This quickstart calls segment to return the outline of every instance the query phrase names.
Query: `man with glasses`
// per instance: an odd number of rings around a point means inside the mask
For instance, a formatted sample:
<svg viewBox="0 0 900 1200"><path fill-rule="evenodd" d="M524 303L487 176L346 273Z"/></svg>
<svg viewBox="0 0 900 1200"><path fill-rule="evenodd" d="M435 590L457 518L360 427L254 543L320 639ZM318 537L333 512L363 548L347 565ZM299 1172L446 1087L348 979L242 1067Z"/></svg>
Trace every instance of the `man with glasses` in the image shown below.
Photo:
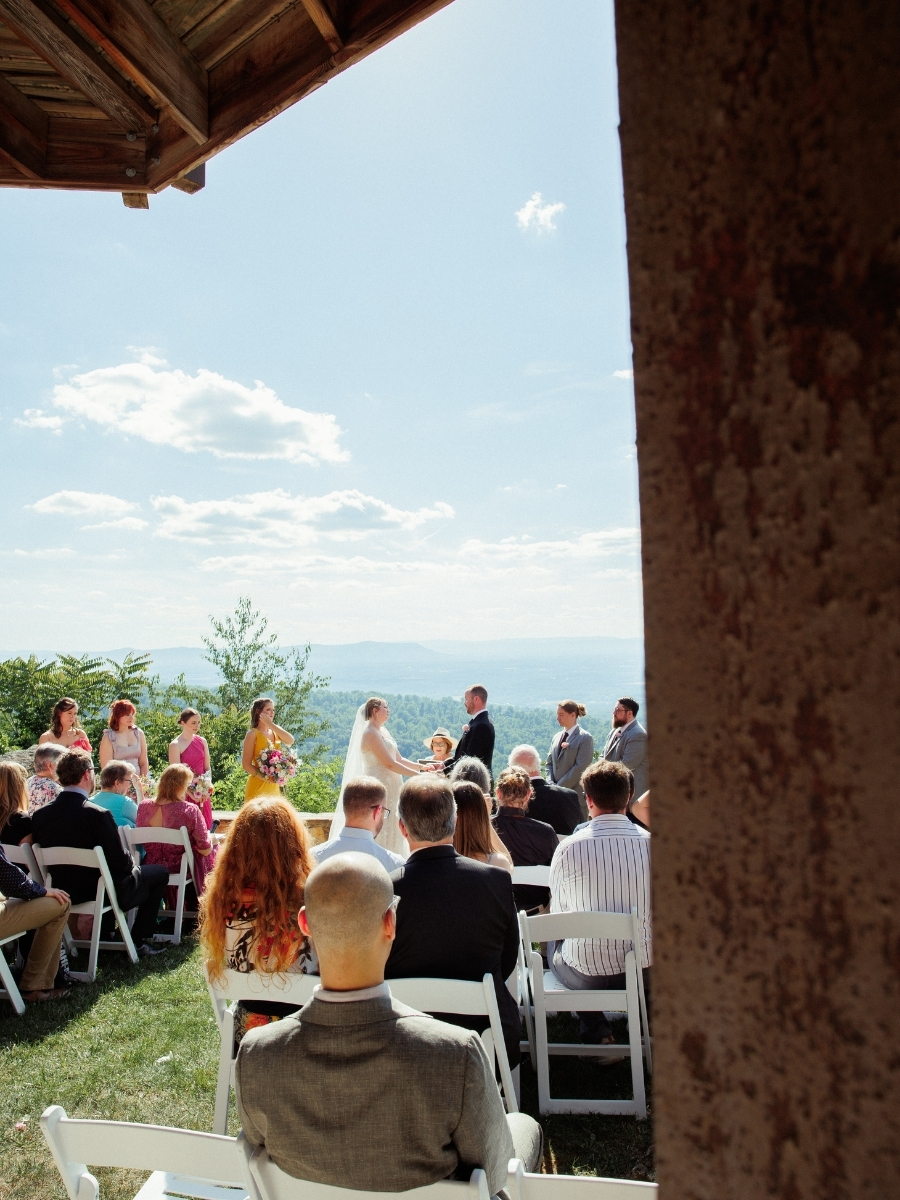
<svg viewBox="0 0 900 1200"><path fill-rule="evenodd" d="M394 895L390 877L371 855L343 852L310 872L299 917L300 930L316 945L322 982L303 1009L280 1021L249 1031L241 1042L234 1073L241 1127L252 1146L264 1145L272 1161L295 1178L369 1192L402 1192L447 1178L468 1179L475 1166L486 1171L488 1192L495 1196L506 1183L509 1159L522 1158L526 1171L534 1171L542 1158L541 1127L527 1114L506 1115L491 1065L478 1034L434 1019L393 999L384 967L395 939L398 899L400 915L407 900Z"/></svg>
<svg viewBox="0 0 900 1200"><path fill-rule="evenodd" d="M343 808L345 823L338 837L315 847L312 852L316 862L320 863L339 853L358 852L374 856L389 873L403 865L404 860L401 856L378 844L375 840L391 810L385 806L386 788L380 781L370 776L360 776L348 782L343 792Z"/></svg>
<svg viewBox="0 0 900 1200"><path fill-rule="evenodd" d="M636 719L640 707L637 701L630 697L621 697L613 710L613 724L601 757L607 761L624 763L634 775L634 796L641 797L649 789L649 768L647 752L647 731Z"/></svg>
<svg viewBox="0 0 900 1200"><path fill-rule="evenodd" d="M57 777L63 789L54 800L37 810L32 816L33 840L43 848L66 847L89 849L101 846L115 886L117 901L124 912L137 908L131 933L139 956L143 958L161 953L165 948L151 945L160 905L168 883L168 867L155 865L134 866L131 856L124 851L114 819L110 812L89 801L94 789L94 767L90 756L85 750L73 749L60 759L57 768ZM61 888L69 894L73 906L95 898L99 871L93 868L59 865L52 870L54 888Z"/></svg>

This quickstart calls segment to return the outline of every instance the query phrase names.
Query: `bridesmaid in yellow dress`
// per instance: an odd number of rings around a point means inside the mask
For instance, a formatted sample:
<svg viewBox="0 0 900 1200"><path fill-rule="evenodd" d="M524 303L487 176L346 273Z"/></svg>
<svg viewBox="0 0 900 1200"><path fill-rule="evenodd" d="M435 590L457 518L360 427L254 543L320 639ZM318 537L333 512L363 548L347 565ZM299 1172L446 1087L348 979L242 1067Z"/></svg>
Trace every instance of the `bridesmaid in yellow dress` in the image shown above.
<svg viewBox="0 0 900 1200"><path fill-rule="evenodd" d="M268 698L259 698L252 703L250 716L251 723L243 742L242 759L242 767L249 774L245 790L245 801L263 795L281 795L281 791L277 784L261 775L256 766L256 761L260 753L266 749L293 745L294 739L292 735L274 723L275 709L273 701Z"/></svg>

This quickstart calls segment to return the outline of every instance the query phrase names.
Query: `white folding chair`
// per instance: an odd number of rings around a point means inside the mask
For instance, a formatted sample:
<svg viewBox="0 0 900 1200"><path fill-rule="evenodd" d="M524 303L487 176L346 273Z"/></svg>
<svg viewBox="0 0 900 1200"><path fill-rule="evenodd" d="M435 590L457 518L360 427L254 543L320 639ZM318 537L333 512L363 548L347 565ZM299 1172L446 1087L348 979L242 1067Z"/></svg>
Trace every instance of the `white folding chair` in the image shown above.
<svg viewBox="0 0 900 1200"><path fill-rule="evenodd" d="M488 1016L490 1026L480 1035L490 1059L499 1066L502 1089L508 1112L518 1112L517 1095L512 1076L502 1030L496 993L492 976L486 972L481 982L440 978L413 978L391 979L387 981L393 997L400 1002L420 1011L434 1014L449 1013L470 1016Z"/></svg>
<svg viewBox="0 0 900 1200"><path fill-rule="evenodd" d="M550 865L538 865L536 866L513 866L512 881L514 885L540 886L549 889Z"/></svg>
<svg viewBox="0 0 900 1200"><path fill-rule="evenodd" d="M240 1146L247 1156L250 1179L256 1187L260 1200L398 1200L402 1197L410 1200L490 1200L486 1174L482 1169L475 1169L468 1182L445 1180L403 1192L357 1190L298 1179L282 1171L269 1157L263 1146L251 1151L245 1140Z"/></svg>
<svg viewBox="0 0 900 1200"><path fill-rule="evenodd" d="M260 1001L295 1004L299 1007L311 999L314 989L320 982L319 977L296 972L274 975L259 971L241 972L226 969L223 981L213 983L207 975L207 984L221 1040L216 1092L213 1129L214 1134L224 1134L227 1128L230 1094L234 1084L235 1048L234 1044L235 1024L235 1004L240 1001Z"/></svg>
<svg viewBox="0 0 900 1200"><path fill-rule="evenodd" d="M40 1119L41 1128L71 1200L99 1200L100 1190L96 1178L88 1172L88 1165L153 1171L133 1200L162 1200L169 1197L194 1197L198 1200L258 1200L255 1189L249 1190L245 1182L247 1155L239 1148L238 1139L173 1128L122 1122L70 1119L62 1107L54 1105L46 1109Z"/></svg>
<svg viewBox="0 0 900 1200"><path fill-rule="evenodd" d="M539 1110L542 1114L563 1113L593 1113L631 1115L643 1120L647 1115L643 1063L652 1072L651 1046L642 974L639 969L640 933L637 912L634 908L630 914L575 912L535 916L519 913L523 941L528 948L530 965L528 980L533 1008L534 1052L538 1081ZM541 955L531 949L532 942L559 941L572 938L617 940L631 945L625 956L625 990L575 990L566 988L551 969L544 969ZM550 1054L609 1058L624 1055L630 1057L633 1089L633 1100L594 1100L550 1098L549 1059ZM600 1046L581 1043L548 1043L547 1014L578 1011L609 1011L626 1013L628 1021L629 1044Z"/></svg>
<svg viewBox="0 0 900 1200"><path fill-rule="evenodd" d="M2 849L8 861L18 866L36 883L43 885L44 880L31 845L26 842L19 845L3 844Z"/></svg>
<svg viewBox="0 0 900 1200"><path fill-rule="evenodd" d="M0 999L5 998L10 1002L17 1015L23 1015L26 1006L12 974L11 969L1 948L10 943L16 942L23 934L15 933L0 939L0 992ZM14 898L10 898L6 900L7 907L16 906L24 901Z"/></svg>
<svg viewBox="0 0 900 1200"><path fill-rule="evenodd" d="M655 1183L651 1183L600 1177L526 1173L520 1160L510 1160L508 1176L504 1189L510 1200L654 1200L659 1186Z"/></svg>
<svg viewBox="0 0 900 1200"><path fill-rule="evenodd" d="M154 843L180 846L182 850L179 871L169 874L168 885L177 889L175 910L164 908L161 915L174 917L173 934L157 934L155 939L170 941L176 945L180 944L185 906L187 884L193 881L193 853L188 832L184 825L176 829L149 827L121 827L120 832L125 844L126 852L130 853L136 865L140 864L140 846Z"/></svg>
<svg viewBox="0 0 900 1200"><path fill-rule="evenodd" d="M74 938L73 945L89 947L88 968L83 972L69 971L73 978L83 982L95 981L99 950L124 950L133 964L139 962L126 915L118 904L115 888L102 847L96 845L92 850L70 847L43 848L35 842L33 850L47 887L52 887L52 871L54 867L71 866L91 868L99 871L94 901L71 905L70 915L93 915L93 926L90 940ZM113 912L123 941L101 941L101 923L103 915L111 911Z"/></svg>

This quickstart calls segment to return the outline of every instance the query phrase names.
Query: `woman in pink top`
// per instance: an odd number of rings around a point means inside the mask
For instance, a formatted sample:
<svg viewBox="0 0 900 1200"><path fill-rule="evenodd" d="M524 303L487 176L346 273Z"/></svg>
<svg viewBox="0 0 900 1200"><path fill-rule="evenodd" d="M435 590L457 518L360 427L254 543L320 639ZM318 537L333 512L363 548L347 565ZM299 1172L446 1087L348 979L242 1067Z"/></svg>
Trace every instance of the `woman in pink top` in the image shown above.
<svg viewBox="0 0 900 1200"><path fill-rule="evenodd" d="M215 853L207 830L197 805L187 799L187 790L194 777L189 766L180 764L167 767L161 775L155 799L143 801L138 807L136 822L137 828L158 828L177 829L183 825L187 830L193 852L192 872L198 898L203 892L206 878L214 863ZM180 867L182 851L179 846L160 843L147 843L145 863L166 866L170 873L177 873ZM174 906L174 889L170 889L172 893L170 906Z"/></svg>
<svg viewBox="0 0 900 1200"><path fill-rule="evenodd" d="M209 747L206 739L198 735L202 716L194 708L185 708L178 719L182 729L180 735L169 744L168 751L169 764L182 763L190 768L194 779L204 775L209 776L211 772ZM204 820L207 830L212 829L212 811L210 799L206 798L201 801L196 801Z"/></svg>

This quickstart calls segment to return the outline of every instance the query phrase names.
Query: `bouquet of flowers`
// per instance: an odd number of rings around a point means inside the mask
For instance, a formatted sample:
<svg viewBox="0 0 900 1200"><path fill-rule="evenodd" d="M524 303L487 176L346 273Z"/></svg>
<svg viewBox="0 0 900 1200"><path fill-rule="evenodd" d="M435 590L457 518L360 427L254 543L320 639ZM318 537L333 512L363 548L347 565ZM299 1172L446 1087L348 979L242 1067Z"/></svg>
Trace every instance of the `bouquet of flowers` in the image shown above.
<svg viewBox="0 0 900 1200"><path fill-rule="evenodd" d="M301 762L290 750L283 748L270 747L262 751L256 760L255 764L263 778L275 783L279 787L283 786L287 779L296 775Z"/></svg>
<svg viewBox="0 0 900 1200"><path fill-rule="evenodd" d="M188 788L188 795L193 802L201 808L205 802L211 801L214 790L210 773L204 773L195 777Z"/></svg>
<svg viewBox="0 0 900 1200"><path fill-rule="evenodd" d="M157 785L156 780L150 774L142 776L138 776L144 800L151 800L155 798L157 790ZM137 789L132 785L130 794L137 800Z"/></svg>

